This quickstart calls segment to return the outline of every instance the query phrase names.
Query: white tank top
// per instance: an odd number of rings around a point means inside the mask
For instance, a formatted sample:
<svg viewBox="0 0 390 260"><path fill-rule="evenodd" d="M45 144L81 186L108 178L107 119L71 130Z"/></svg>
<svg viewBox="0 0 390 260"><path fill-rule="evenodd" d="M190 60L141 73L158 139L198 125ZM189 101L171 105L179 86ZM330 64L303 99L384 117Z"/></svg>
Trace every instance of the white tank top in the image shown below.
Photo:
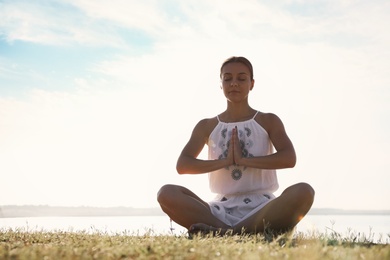
<svg viewBox="0 0 390 260"><path fill-rule="evenodd" d="M240 143L244 157L253 157L269 155L273 153L273 145L265 129L259 124L255 120L258 111L253 118L246 121L229 123L221 122L218 116L218 124L213 130L209 137L208 144L209 149L208 156L209 160L213 160L226 158L228 149L228 144L232 134L232 129L237 126ZM279 187L276 174L276 170L260 169L233 165L209 173L209 182L210 190L214 193L225 195L229 195L247 193L267 192L274 193Z"/></svg>

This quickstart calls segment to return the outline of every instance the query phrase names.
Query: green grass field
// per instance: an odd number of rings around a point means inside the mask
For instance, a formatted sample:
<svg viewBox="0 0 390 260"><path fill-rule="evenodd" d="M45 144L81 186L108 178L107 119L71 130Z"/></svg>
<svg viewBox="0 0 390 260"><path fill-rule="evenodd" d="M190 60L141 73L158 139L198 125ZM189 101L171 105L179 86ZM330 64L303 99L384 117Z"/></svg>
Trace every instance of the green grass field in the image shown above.
<svg viewBox="0 0 390 260"><path fill-rule="evenodd" d="M285 235L272 239L262 236L228 236L222 237L196 236L191 239L186 235L162 235L154 234L151 230L147 235L125 234L117 234L77 232L66 232L62 231L50 232L38 231L30 232L22 230L0 230L0 259L344 259L390 259L390 234L378 241L372 241L370 236L350 234L344 237L334 231L324 235L320 233Z"/></svg>

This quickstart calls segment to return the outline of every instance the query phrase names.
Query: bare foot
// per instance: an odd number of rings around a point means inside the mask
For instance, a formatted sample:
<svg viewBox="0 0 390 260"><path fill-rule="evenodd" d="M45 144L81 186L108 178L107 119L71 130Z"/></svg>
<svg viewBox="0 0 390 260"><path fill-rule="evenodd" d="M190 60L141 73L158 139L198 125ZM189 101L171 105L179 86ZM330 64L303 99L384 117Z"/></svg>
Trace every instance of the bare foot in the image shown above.
<svg viewBox="0 0 390 260"><path fill-rule="evenodd" d="M188 231L189 234L192 235L196 235L198 234L203 235L222 236L226 234L228 230L226 229L218 228L208 225L201 223L196 223L198 224L193 224Z"/></svg>

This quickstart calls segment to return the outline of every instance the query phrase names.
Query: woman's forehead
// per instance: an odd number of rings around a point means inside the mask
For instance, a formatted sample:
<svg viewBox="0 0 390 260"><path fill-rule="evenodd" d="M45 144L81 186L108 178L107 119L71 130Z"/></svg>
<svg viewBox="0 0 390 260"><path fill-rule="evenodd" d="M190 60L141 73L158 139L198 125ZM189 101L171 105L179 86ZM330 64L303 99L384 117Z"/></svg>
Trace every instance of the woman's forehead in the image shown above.
<svg viewBox="0 0 390 260"><path fill-rule="evenodd" d="M240 74L242 73L249 74L249 68L244 64L240 62L231 62L227 64L222 68L222 72L223 74L232 73L236 73Z"/></svg>

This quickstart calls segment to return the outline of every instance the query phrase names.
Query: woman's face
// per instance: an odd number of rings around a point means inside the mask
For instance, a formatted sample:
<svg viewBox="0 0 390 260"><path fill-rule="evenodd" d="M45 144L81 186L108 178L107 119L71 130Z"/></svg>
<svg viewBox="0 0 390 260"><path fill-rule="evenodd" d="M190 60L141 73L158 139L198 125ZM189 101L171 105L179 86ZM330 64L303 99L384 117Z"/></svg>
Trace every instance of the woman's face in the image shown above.
<svg viewBox="0 0 390 260"><path fill-rule="evenodd" d="M245 64L238 62L231 62L227 64L222 68L221 79L221 87L227 99L232 102L239 102L243 100L247 100L249 92L253 88L254 84L254 80L251 80L250 70L248 68Z"/></svg>

